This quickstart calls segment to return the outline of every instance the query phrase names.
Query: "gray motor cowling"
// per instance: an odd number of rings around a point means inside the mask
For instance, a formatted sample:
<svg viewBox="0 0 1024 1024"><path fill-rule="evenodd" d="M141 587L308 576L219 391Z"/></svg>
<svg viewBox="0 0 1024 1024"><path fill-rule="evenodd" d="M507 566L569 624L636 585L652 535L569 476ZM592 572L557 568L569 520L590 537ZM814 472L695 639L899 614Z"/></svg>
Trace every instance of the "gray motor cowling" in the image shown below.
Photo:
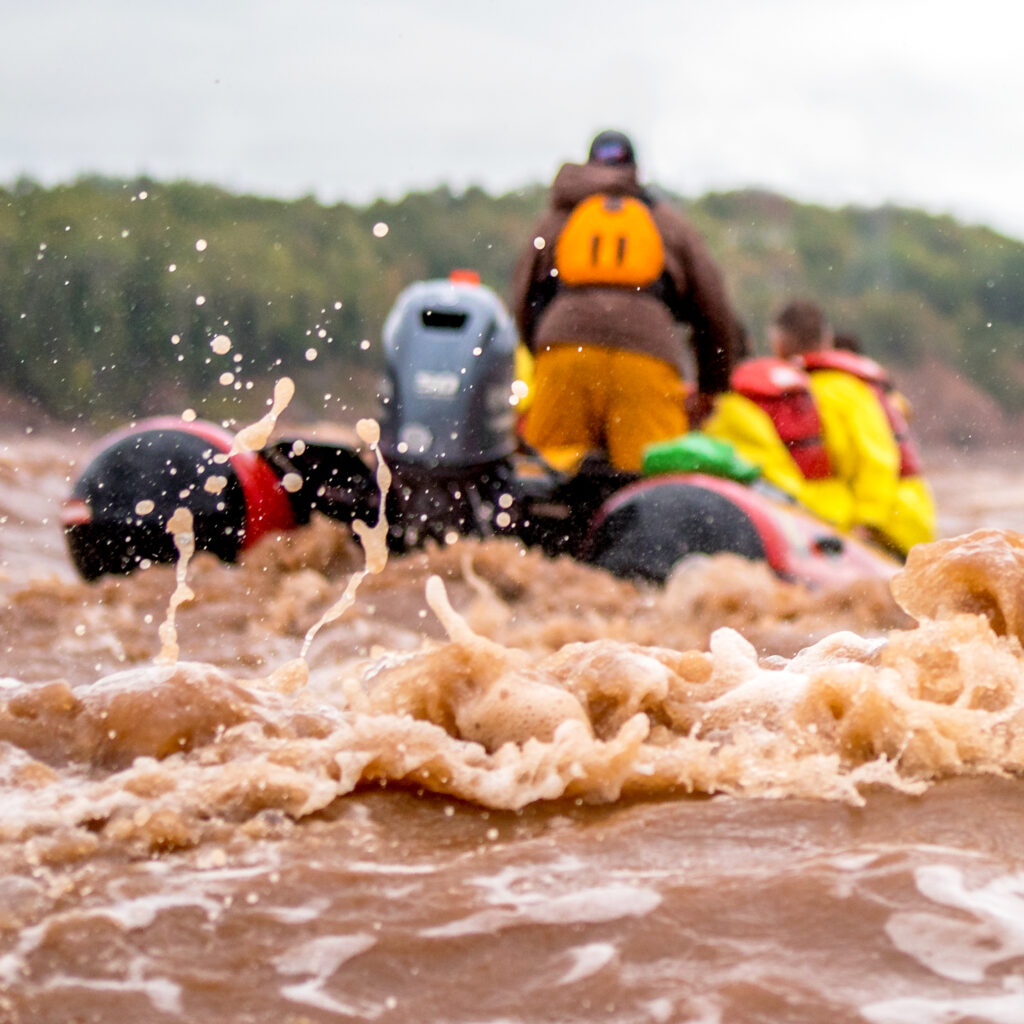
<svg viewBox="0 0 1024 1024"><path fill-rule="evenodd" d="M509 456L515 448L515 410L511 402L517 334L514 323L499 297L470 273L457 272L450 278L415 283L402 291L386 319L382 338L387 370L382 389L381 444L386 457L426 468L451 469L489 464Z"/></svg>

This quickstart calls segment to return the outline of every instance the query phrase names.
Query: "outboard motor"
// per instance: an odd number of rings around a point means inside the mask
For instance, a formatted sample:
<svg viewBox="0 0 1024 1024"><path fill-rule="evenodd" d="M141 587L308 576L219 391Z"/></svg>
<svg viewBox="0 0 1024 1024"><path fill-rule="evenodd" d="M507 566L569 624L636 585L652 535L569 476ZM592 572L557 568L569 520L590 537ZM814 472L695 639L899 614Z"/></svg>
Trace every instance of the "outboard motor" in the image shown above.
<svg viewBox="0 0 1024 1024"><path fill-rule="evenodd" d="M382 386L381 451L396 473L388 504L392 549L403 550L431 537L443 541L455 534L488 535L510 531L513 484L510 458L516 446L513 392L515 350L518 339L514 323L498 296L469 271L455 271L450 278L416 283L402 291L385 321L382 338L387 372Z"/></svg>
<svg viewBox="0 0 1024 1024"><path fill-rule="evenodd" d="M510 458L517 446L512 391L517 333L500 299L470 272L456 272L451 279L414 284L401 293L385 324L383 339L388 372L382 388L381 450L395 473L387 501L391 550L403 551L430 538L445 541L462 534L516 533L522 501ZM62 519L71 557L82 576L92 581L105 573L129 574L143 564L175 561L178 552L166 526L177 506L191 510L197 547L230 562L267 532L304 525L315 510L340 522L375 521L380 503L374 474L357 452L346 447L293 439L275 442L258 451L231 454L233 435L211 423L168 417L148 420L104 438L64 504Z"/></svg>

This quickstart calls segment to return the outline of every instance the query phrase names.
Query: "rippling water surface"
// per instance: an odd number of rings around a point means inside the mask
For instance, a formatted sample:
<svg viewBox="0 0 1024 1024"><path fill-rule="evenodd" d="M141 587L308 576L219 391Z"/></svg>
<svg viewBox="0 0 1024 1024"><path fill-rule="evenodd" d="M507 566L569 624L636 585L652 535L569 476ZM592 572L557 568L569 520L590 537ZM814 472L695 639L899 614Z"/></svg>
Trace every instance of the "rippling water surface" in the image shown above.
<svg viewBox="0 0 1024 1024"><path fill-rule="evenodd" d="M731 557L691 563L660 589L637 587L568 561L549 561L510 542L465 543L396 560L361 582L354 606L317 633L305 662L297 660L306 634L363 567L361 548L329 522L263 542L233 568L199 554L187 568L194 599L176 610L178 660L159 659L176 572L169 566L87 586L72 574L55 517L81 449L72 435L0 443L0 1021L441 1021L866 1022L894 1024L1024 1020L1024 652L1024 495L1024 466L1008 458L935 461L944 540L916 550L897 580L811 594Z"/></svg>

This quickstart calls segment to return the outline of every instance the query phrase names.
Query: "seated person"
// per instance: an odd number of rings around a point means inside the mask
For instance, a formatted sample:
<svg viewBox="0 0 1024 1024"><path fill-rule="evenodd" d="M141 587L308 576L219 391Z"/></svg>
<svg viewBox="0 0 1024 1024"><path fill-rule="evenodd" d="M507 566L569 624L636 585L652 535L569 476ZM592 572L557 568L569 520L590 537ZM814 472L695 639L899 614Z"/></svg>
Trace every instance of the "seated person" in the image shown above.
<svg viewBox="0 0 1024 1024"><path fill-rule="evenodd" d="M729 391L717 396L712 412L701 428L705 433L732 444L739 454L760 467L763 478L796 500L822 519L844 529L852 524L853 503L849 488L832 474L822 434L822 426L812 394L808 375L790 362L773 357L762 357L744 361L732 372Z"/></svg>
<svg viewBox="0 0 1024 1024"><path fill-rule="evenodd" d="M915 544L936 539L936 519L933 498L922 476L920 458L898 403L892 399L892 387L887 374L878 363L856 352L834 349L834 336L821 310L809 301L792 301L774 318L769 335L775 356L793 361L810 375L810 386L822 423L822 433L832 474L848 487L853 501L852 523L903 555Z"/></svg>

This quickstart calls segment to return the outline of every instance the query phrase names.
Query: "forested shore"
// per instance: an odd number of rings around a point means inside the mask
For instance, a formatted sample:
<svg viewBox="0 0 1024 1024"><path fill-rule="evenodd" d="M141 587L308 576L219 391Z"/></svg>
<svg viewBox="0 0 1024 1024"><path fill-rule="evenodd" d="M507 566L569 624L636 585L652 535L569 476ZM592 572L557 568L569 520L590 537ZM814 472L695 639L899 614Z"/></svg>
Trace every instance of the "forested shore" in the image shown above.
<svg viewBox="0 0 1024 1024"><path fill-rule="evenodd" d="M49 189L25 180L0 191L0 363L4 368L3 394L55 420L95 424L192 406L208 417L245 417L264 404L274 378L293 375L311 413L321 403L359 407L379 368L379 333L388 309L404 285L464 266L479 270L484 282L506 297L512 266L545 200L542 186L494 197L475 187L456 194L446 188L364 206L325 205L310 197L290 201L234 194L217 187L187 182L88 178ZM813 296L827 308L837 328L857 333L868 351L911 380L927 368L970 385L1011 421L1024 412L1024 243L988 229L902 207L828 209L760 191L717 193L679 203L705 236L752 337L760 340L771 312L791 295Z"/></svg>

